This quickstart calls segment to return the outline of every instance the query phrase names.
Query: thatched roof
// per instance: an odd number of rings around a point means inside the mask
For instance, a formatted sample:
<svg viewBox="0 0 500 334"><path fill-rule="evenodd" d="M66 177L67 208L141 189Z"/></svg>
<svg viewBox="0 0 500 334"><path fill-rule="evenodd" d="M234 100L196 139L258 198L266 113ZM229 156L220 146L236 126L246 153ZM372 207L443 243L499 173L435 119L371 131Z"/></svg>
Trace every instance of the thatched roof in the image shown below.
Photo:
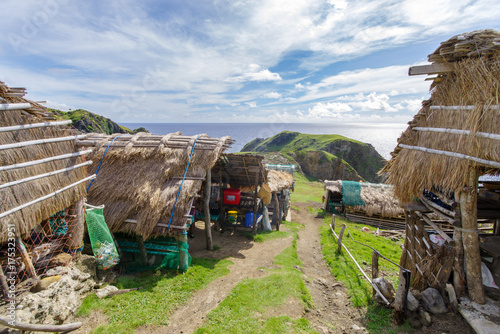
<svg viewBox="0 0 500 334"><path fill-rule="evenodd" d="M175 212L171 222L171 228L167 228L195 140L199 136L184 136L180 132L163 136L140 133L134 136L116 134L109 136L90 134L88 140L79 144L96 146L92 154L93 164L90 169L94 173L102 159L102 164L88 194L88 203L95 205L105 205L104 215L111 232L119 231L141 235L146 239L152 236L180 233L185 226L186 219L185 215L190 211L191 201L201 188L207 170L211 169L224 151L232 142L231 137L211 138L202 133L197 140L182 189L175 205ZM109 145L109 149L104 158L102 158ZM133 222L124 222L129 219Z"/></svg>
<svg viewBox="0 0 500 334"><path fill-rule="evenodd" d="M46 121L54 119L44 106L28 100L23 97L26 93L24 88L11 88L0 81L0 143L1 147L0 152L0 198L1 202L0 215L4 215L0 220L0 243L7 242L7 229L9 225L14 225L16 235L23 237L28 236L33 228L52 215L73 204L85 195L85 183L81 183L62 192L13 212L17 208L49 195L86 178L87 174L85 166L68 171L61 172L54 175L50 174L40 178L22 181L27 178L62 170L85 162L84 155L71 157L25 166L21 165L27 163L71 153L78 151L74 140L27 145L26 141L64 137L75 135L76 131L72 130L66 125L55 125Z"/></svg>
<svg viewBox="0 0 500 334"><path fill-rule="evenodd" d="M365 212L368 216L379 215L385 217L395 217L403 215L404 211L394 197L394 187L390 185L348 181L350 183L354 183L359 184L360 190L359 196L366 205L358 205L352 206L352 209ZM325 189L338 197L339 196L345 197L351 195L345 193L345 189L343 187L343 180L337 180L333 181L325 180Z"/></svg>
<svg viewBox="0 0 500 334"><path fill-rule="evenodd" d="M466 185L469 167L476 167L484 172L498 173L500 164L500 144L498 140L500 133L500 114L498 105L500 104L500 33L492 30L474 32L456 36L443 43L429 59L442 61L455 61L452 72L440 73L433 83L431 99L423 102L423 107L409 124L408 128L398 140L399 145L392 154L392 158L381 172L389 174L388 182L395 185L395 195L403 202L407 202L422 194L423 190L436 186L445 191L455 191L461 189Z"/></svg>
<svg viewBox="0 0 500 334"><path fill-rule="evenodd" d="M265 169L263 162L264 156L245 154L228 154L221 157L212 171L213 180L217 181L221 176L223 181L227 181L233 188L254 188L256 184L261 185L267 183L267 169Z"/></svg>
<svg viewBox="0 0 500 334"><path fill-rule="evenodd" d="M275 192L290 188L293 184L294 180L292 175L288 173L280 171L274 170L268 170L268 183L267 183L269 187L271 192Z"/></svg>

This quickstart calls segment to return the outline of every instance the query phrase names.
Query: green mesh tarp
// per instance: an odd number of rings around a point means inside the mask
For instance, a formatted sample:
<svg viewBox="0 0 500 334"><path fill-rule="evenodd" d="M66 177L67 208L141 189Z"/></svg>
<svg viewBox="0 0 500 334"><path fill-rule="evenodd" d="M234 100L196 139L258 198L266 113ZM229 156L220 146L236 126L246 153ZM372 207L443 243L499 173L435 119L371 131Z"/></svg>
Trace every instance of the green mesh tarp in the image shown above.
<svg viewBox="0 0 500 334"><path fill-rule="evenodd" d="M351 181L342 181L342 185L343 205L346 206L367 205L366 204L362 199L361 196L361 186L359 182Z"/></svg>
<svg viewBox="0 0 500 334"><path fill-rule="evenodd" d="M111 234L104 218L103 209L90 209L92 210L87 210L85 216L90 240L95 258L99 268L105 270L111 268L119 262L119 256Z"/></svg>
<svg viewBox="0 0 500 334"><path fill-rule="evenodd" d="M192 262L192 258L188 251L189 247L187 243L178 241L177 246L178 244L178 252L167 253L164 258L159 268L171 269L173 270L178 269L184 271L188 269ZM179 252L183 252L183 256L180 257L188 262L180 265L179 257Z"/></svg>

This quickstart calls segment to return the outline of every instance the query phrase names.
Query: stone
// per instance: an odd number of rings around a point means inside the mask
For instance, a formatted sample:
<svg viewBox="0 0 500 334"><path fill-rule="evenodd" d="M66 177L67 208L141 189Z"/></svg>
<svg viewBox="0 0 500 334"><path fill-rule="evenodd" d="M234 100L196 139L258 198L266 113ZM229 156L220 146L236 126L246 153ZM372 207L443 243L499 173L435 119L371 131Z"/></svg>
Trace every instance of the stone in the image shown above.
<svg viewBox="0 0 500 334"><path fill-rule="evenodd" d="M377 278L373 279L373 282L388 301L392 303L394 301L395 297L395 292L393 287L391 283L385 280L385 278Z"/></svg>
<svg viewBox="0 0 500 334"><path fill-rule="evenodd" d="M419 306L419 302L414 296L411 291L409 291L407 297L407 306L408 310L413 312L417 310Z"/></svg>
<svg viewBox="0 0 500 334"><path fill-rule="evenodd" d="M96 261L94 257L94 256L83 254L78 254L75 258L72 263L75 268L77 268L80 272L90 274L93 279L97 281L97 272L96 274L97 268Z"/></svg>
<svg viewBox="0 0 500 334"><path fill-rule="evenodd" d="M110 292L117 291L118 289L117 287L110 285L108 285L96 291L96 296L100 299L108 296Z"/></svg>
<svg viewBox="0 0 500 334"><path fill-rule="evenodd" d="M443 314L448 312L448 308L447 308L444 300L439 291L433 288L428 288L422 292L422 305L425 310L433 314Z"/></svg>
<svg viewBox="0 0 500 334"><path fill-rule="evenodd" d="M68 273L69 269L68 267L61 266L57 266L59 267L52 268L48 270L45 274L47 276L54 276L59 275L61 276L67 273Z"/></svg>
<svg viewBox="0 0 500 334"><path fill-rule="evenodd" d="M73 258L70 254L64 253L60 253L51 259L49 263L49 266L68 266L71 261Z"/></svg>
<svg viewBox="0 0 500 334"><path fill-rule="evenodd" d="M432 319L430 314L424 310L422 309L420 309L418 315L419 313L419 319L422 324L427 327L429 327L432 323Z"/></svg>
<svg viewBox="0 0 500 334"><path fill-rule="evenodd" d="M35 293L40 292L47 289L50 285L54 283L59 281L61 278L61 276L58 275L54 276L46 277L39 281L36 285L31 288L31 292Z"/></svg>
<svg viewBox="0 0 500 334"><path fill-rule="evenodd" d="M414 313L411 313L407 318L408 322L412 327L416 329L420 329L422 327L422 323L420 321L418 317L418 314Z"/></svg>

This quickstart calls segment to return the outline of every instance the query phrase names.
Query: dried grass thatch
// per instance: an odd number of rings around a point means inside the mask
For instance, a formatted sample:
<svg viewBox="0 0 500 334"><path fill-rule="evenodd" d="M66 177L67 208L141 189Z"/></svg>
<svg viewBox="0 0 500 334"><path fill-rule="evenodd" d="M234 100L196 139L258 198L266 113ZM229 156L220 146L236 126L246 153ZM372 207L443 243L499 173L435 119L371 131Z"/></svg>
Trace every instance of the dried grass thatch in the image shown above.
<svg viewBox="0 0 500 334"><path fill-rule="evenodd" d="M104 213L108 225L113 233L119 231L141 235L146 239L155 235L170 235L178 233L183 230L156 226L160 224L169 225L174 205L196 136L191 137L189 144L184 148L172 148L168 145L177 137L181 137L180 132L163 137L157 146L151 147L133 147L134 138L124 147L110 147L88 194L89 203L97 205L105 204ZM199 136L200 142L206 140L217 140L217 145L212 149L195 149L189 167L180 195L176 204L174 216L171 221L171 226L181 227L185 226L185 216L190 210L191 200L200 190L207 171L213 167L227 145L231 141L230 137L215 139L203 134ZM103 138L102 145L94 150L92 157L94 162L90 170L94 173L110 141L119 134ZM124 223L126 219L136 220L136 223Z"/></svg>
<svg viewBox="0 0 500 334"><path fill-rule="evenodd" d="M85 195L85 184L82 183L57 195L0 218L0 244L7 241L7 229L9 225L15 226L15 231L18 236L24 237L28 236L33 228L52 215L74 203ZM5 212L54 192L64 187L83 179L87 176L86 168L84 167L59 174L10 186L0 189L1 213ZM10 88L0 81L0 103L30 103L32 107L24 110L8 110L0 111L0 126L4 127L44 122L52 118L44 107L36 103L23 98L24 89ZM65 141L63 142L38 144L30 146L0 150L0 166L6 166L76 152L77 148L74 141ZM0 171L0 185L68 167L84 162L84 157L77 157L48 162L27 167ZM66 126L46 127L0 132L0 145L40 139L62 137L74 135L75 131L70 129Z"/></svg>
<svg viewBox="0 0 500 334"><path fill-rule="evenodd" d="M290 188L293 184L294 180L292 175L288 173L280 171L274 170L268 170L268 183L267 183L269 187L271 192L275 192Z"/></svg>
<svg viewBox="0 0 500 334"><path fill-rule="evenodd" d="M490 107L500 105L500 55L497 44L492 45L491 40L500 38L500 33L491 31L481 35L475 32L451 39L435 52L443 55L445 60L456 61L454 72L440 75L440 80L434 83L430 100L423 102L423 107L409 124L408 128L399 139L397 143L402 144L458 153L495 162L500 162L500 141L476 136L478 132L500 135L500 113L498 107ZM435 185L446 191L454 191L465 187L469 168L476 167L495 173L499 171L478 162L398 147L393 152L393 157L381 172L389 174L388 183L395 184L395 196L403 202L407 202L420 195L424 189L430 189ZM424 127L469 130L471 134L458 134L416 131L415 127ZM457 110L431 109L431 106L463 106ZM466 45L477 45L479 52L465 52L462 46ZM475 106L469 111L465 106ZM477 58L477 54L484 57Z"/></svg>

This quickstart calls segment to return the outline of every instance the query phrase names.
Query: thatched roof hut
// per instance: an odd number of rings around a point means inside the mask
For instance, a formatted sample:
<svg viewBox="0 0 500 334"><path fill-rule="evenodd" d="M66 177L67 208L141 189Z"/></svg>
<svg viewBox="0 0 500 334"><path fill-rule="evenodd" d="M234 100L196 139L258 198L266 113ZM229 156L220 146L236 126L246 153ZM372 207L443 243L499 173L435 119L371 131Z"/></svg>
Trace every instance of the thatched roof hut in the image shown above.
<svg viewBox="0 0 500 334"><path fill-rule="evenodd" d="M475 302L484 304L484 294L482 286L480 249L486 247L479 242L478 217L478 176L488 173L495 175L500 172L500 33L493 30L480 30L453 36L427 58L433 63L429 65L411 67L409 75L432 74L431 99L422 102L422 107L401 136L390 160L381 172L388 174L388 182L394 185L395 195L402 203L408 203L408 210L404 251L400 262L402 266L411 270L413 283L420 288L432 286L442 290L451 276L457 296L464 295L466 281L469 297ZM439 247L430 242L428 234L422 232L431 229L447 244ZM453 236L447 234L435 222L433 217L446 221L454 230ZM499 219L500 213L498 209L496 215L490 211L487 216Z"/></svg>
<svg viewBox="0 0 500 334"><path fill-rule="evenodd" d="M227 154L220 158L212 171L212 176L215 181L222 179L225 183L229 183L234 188L253 188L257 183L258 187L267 182L268 175L263 163L264 158L263 156L248 154Z"/></svg>
<svg viewBox="0 0 500 334"><path fill-rule="evenodd" d="M97 177L89 189L88 202L94 205L104 205L104 216L111 231L137 234L145 239L157 235L175 235L185 230L194 197L200 190L207 171L211 169L232 142L231 137L212 138L204 134L197 136L184 136L179 132L160 137L146 133L139 133L135 135L124 135L116 134L109 136L97 134L90 134L88 140L78 142L84 146L94 146L92 157L94 162L90 168L91 172L95 172L100 165Z"/></svg>
<svg viewBox="0 0 500 334"><path fill-rule="evenodd" d="M90 152L78 152L78 148L75 144L75 140L85 136L77 136L75 130L70 129L68 125L72 121L60 121L54 122L54 117L40 104L23 98L26 93L25 88L15 88L9 87L0 81L0 195L1 202L0 217L0 243L6 242L8 238L7 227L14 227L15 235L24 238L29 236L32 229L54 214L70 206L86 195L85 181L91 179L87 175L87 170L84 155Z"/></svg>
<svg viewBox="0 0 500 334"><path fill-rule="evenodd" d="M333 181L325 180L324 185L326 192L326 198L325 209L328 209L329 202L340 205L351 206L352 210L360 211L364 212L367 216L396 217L404 215L404 211L394 197L394 187L390 185L338 180ZM352 187L348 188L344 187L345 184L357 186L359 193L355 195L356 190L352 190Z"/></svg>

